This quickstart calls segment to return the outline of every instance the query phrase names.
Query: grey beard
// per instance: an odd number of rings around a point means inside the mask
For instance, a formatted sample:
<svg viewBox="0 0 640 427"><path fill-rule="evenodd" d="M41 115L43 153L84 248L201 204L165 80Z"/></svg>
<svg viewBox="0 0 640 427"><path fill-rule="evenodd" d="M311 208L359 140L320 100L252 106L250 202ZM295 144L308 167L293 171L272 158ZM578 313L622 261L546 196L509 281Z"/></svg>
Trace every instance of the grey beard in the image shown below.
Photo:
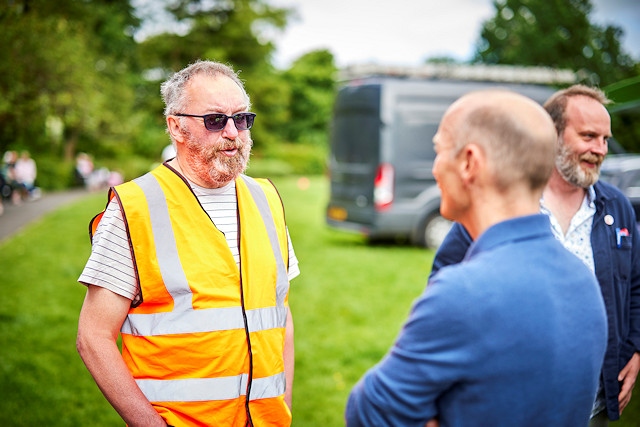
<svg viewBox="0 0 640 427"><path fill-rule="evenodd" d="M571 152L563 145L561 145L556 160L556 167L561 176L568 182L581 188L588 188L597 182L599 178L599 165L591 174L581 168L579 158Z"/></svg>

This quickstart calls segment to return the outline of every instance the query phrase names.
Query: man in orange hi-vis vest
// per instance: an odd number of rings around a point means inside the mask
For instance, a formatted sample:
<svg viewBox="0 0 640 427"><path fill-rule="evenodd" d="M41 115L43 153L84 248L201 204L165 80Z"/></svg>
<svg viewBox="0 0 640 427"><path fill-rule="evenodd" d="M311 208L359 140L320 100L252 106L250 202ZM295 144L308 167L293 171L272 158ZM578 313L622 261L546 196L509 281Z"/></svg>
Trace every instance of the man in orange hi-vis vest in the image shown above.
<svg viewBox="0 0 640 427"><path fill-rule="evenodd" d="M178 72L161 85L168 131L177 154L147 174L110 189L106 208L91 221L92 253L78 281L87 286L87 294L79 318L77 345L80 356L108 401L129 426L289 426L291 422L291 397L294 367L293 322L288 302L289 281L299 274L298 263L289 238L282 202L271 181L244 176L252 144L250 132L256 114L250 112L250 101L242 82L230 67L213 61L198 61ZM117 339L122 336L122 352L118 350Z"/></svg>

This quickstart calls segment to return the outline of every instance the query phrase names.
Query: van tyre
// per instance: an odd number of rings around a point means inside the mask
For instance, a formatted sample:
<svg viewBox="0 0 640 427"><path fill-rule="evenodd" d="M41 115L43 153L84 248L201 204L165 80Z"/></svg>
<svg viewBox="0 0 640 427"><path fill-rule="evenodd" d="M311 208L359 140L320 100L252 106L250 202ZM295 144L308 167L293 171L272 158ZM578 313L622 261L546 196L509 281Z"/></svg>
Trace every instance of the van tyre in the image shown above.
<svg viewBox="0 0 640 427"><path fill-rule="evenodd" d="M427 217L423 224L419 237L420 239L419 244L424 247L434 249L439 248L450 229L453 223L440 215L438 211Z"/></svg>

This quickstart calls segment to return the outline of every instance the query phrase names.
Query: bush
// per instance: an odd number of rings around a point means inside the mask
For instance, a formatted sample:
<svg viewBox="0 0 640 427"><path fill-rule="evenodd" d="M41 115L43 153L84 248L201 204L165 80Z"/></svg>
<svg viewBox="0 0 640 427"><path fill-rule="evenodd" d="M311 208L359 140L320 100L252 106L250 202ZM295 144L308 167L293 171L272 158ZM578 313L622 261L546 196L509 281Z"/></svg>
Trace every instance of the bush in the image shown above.
<svg viewBox="0 0 640 427"><path fill-rule="evenodd" d="M327 157L327 150L324 146L316 145L282 143L273 145L261 152L254 153L250 166L249 172L253 172L260 167L261 164L265 163L275 169L280 166L282 172L277 175L286 175L290 174L299 175L323 175L326 169Z"/></svg>
<svg viewBox="0 0 640 427"><path fill-rule="evenodd" d="M60 161L59 159L51 157L39 157L35 158L37 171L36 185L44 190L53 191L66 189L73 186L75 182L74 171L74 163L67 161Z"/></svg>
<svg viewBox="0 0 640 427"><path fill-rule="evenodd" d="M259 177L269 177L295 175L321 175L325 173L327 160L327 150L324 144L319 141L309 141L303 144L283 143L272 144L267 148L254 148L247 173L252 176ZM55 191L67 189L81 185L76 178L75 169L75 160L65 161L50 155L34 155L38 170L36 185L47 191ZM127 181L142 175L161 163L160 152L155 156L146 156L138 154L118 154L114 157L108 158L88 152L94 159L94 171L104 167L111 171L118 171Z"/></svg>
<svg viewBox="0 0 640 427"><path fill-rule="evenodd" d="M125 157L113 159L107 159L96 161L96 167L105 167L111 171L116 171L121 173L126 181L133 179L142 175L154 168L156 166L160 164L160 157L158 153L158 158L149 158L140 156L130 155Z"/></svg>

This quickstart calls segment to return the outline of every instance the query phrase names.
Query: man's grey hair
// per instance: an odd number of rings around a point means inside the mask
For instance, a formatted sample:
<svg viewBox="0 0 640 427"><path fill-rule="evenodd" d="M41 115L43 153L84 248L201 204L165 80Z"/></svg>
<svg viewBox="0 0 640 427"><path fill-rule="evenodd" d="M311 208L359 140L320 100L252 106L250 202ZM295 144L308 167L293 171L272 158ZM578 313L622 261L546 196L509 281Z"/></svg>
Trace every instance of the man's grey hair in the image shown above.
<svg viewBox="0 0 640 427"><path fill-rule="evenodd" d="M168 116L173 114L180 113L186 108L190 101L187 95L186 87L193 77L199 75L204 75L214 77L222 75L232 79L240 88L246 99L247 109L250 107L250 99L238 74L229 66L219 62L199 60L172 75L169 79L162 83L161 88L161 94L165 104L164 115Z"/></svg>

